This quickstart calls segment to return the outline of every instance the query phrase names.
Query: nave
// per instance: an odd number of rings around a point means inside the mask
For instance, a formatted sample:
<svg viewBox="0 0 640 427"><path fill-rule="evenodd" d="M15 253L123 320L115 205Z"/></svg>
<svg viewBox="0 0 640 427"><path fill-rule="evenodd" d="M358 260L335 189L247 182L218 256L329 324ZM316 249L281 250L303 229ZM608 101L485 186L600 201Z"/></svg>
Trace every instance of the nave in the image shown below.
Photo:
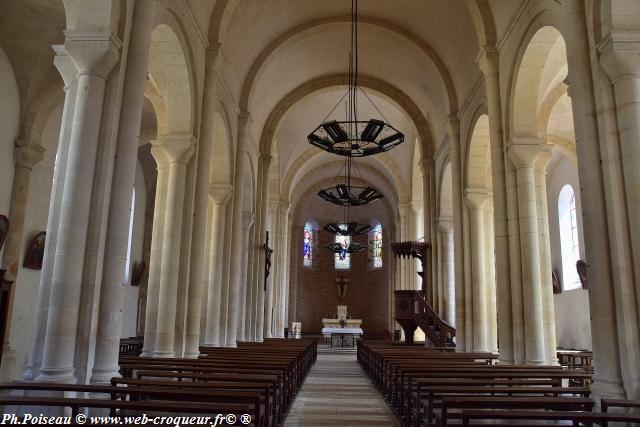
<svg viewBox="0 0 640 427"><path fill-rule="evenodd" d="M313 426L377 426L399 426L395 416L357 361L355 352L324 352L320 351L315 364L310 371L285 420L284 427Z"/></svg>
<svg viewBox="0 0 640 427"><path fill-rule="evenodd" d="M290 337L302 342L356 343L359 338L456 348L448 360L489 353L499 367L482 367L484 377L507 369L554 372L566 359L590 376L589 396L597 412L613 400L640 400L640 0L0 0L0 379L12 398L29 398L28 390L49 389L52 398L71 398L72 388L85 397L112 384L138 380L133 372L153 371L158 378L204 380L208 375L255 376L250 396L236 395L238 402L225 402L224 390L208 390L217 405L247 405L280 424L306 373L293 362L299 355ZM414 391L402 392L384 377L382 394L404 423L425 415L395 400ZM115 403L101 395L85 406L158 409L158 403L130 401L144 391L118 391L130 396ZM194 406L203 398L189 390L168 392L177 403L188 396ZM55 414L66 401L29 408ZM413 367L391 361L381 364L395 372Z"/></svg>

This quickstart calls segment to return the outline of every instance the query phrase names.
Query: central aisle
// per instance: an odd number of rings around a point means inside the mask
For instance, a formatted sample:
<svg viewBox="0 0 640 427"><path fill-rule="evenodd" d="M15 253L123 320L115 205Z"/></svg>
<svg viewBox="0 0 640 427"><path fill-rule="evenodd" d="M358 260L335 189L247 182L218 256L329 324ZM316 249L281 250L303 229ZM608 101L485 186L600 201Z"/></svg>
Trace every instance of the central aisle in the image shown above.
<svg viewBox="0 0 640 427"><path fill-rule="evenodd" d="M357 362L355 353L345 354L327 354L319 353L317 361L310 371L285 420L285 427L302 426L306 427L321 426L400 426L394 415L376 389Z"/></svg>

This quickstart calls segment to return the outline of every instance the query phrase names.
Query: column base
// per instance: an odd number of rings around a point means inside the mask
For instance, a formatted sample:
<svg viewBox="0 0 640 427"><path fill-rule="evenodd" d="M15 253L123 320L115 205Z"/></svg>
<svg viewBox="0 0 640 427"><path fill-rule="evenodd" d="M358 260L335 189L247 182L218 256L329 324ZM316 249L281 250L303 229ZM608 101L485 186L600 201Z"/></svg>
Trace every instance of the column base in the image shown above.
<svg viewBox="0 0 640 427"><path fill-rule="evenodd" d="M546 365L547 363L545 359L530 359L532 360L527 360L526 359L525 364L536 365Z"/></svg>
<svg viewBox="0 0 640 427"><path fill-rule="evenodd" d="M74 368L46 368L48 369L41 368L40 373L34 382L53 383L75 384L78 382L76 377L74 374Z"/></svg>
<svg viewBox="0 0 640 427"><path fill-rule="evenodd" d="M16 357L15 350L11 349L10 345L6 345L2 351L2 356L0 372L0 379L4 382L12 381L14 379L16 362Z"/></svg>
<svg viewBox="0 0 640 427"><path fill-rule="evenodd" d="M173 351L155 351L151 357L162 358L174 358L175 356L175 352Z"/></svg>
<svg viewBox="0 0 640 427"><path fill-rule="evenodd" d="M613 381L600 378L594 375L594 381L590 388L591 388L592 392L592 397L597 403L598 408L599 404L601 398L616 399L626 399L626 394L622 384L620 381Z"/></svg>
<svg viewBox="0 0 640 427"><path fill-rule="evenodd" d="M121 377L117 366L116 368L96 369L94 368L90 381L90 384L95 385L110 385L110 380L114 377Z"/></svg>
<svg viewBox="0 0 640 427"><path fill-rule="evenodd" d="M200 352L193 353L191 352L185 352L184 357L184 358L191 359L196 359L199 357L200 353Z"/></svg>

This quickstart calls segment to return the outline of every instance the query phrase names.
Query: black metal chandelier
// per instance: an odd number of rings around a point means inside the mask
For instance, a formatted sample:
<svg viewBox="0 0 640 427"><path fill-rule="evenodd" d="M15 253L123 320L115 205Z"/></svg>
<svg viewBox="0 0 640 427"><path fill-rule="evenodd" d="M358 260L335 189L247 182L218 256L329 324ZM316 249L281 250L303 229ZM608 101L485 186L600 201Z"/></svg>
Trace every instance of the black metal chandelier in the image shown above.
<svg viewBox="0 0 640 427"><path fill-rule="evenodd" d="M334 234L342 236L354 236L363 234L367 232L371 229L371 225L361 224L354 222L339 222L337 223L330 223L324 226L323 229Z"/></svg>
<svg viewBox="0 0 640 427"><path fill-rule="evenodd" d="M400 132L391 125L368 95L358 86L358 9L357 0L352 0L351 17L351 49L349 53L348 87L346 119L341 121L335 120L324 121L308 135L308 142L312 145L330 153L351 157L363 157L388 151L404 141L404 134ZM384 120L372 119L364 121L358 119L358 92L362 92L372 105L380 114ZM342 101L344 95L329 113L327 117L333 112Z"/></svg>
<svg viewBox="0 0 640 427"><path fill-rule="evenodd" d="M326 201L341 206L363 206L380 199L384 197L380 191L370 186L355 186L351 184L352 170L355 165L355 161L350 157L346 157L344 168L345 178L343 183L331 186L320 190L317 195Z"/></svg>

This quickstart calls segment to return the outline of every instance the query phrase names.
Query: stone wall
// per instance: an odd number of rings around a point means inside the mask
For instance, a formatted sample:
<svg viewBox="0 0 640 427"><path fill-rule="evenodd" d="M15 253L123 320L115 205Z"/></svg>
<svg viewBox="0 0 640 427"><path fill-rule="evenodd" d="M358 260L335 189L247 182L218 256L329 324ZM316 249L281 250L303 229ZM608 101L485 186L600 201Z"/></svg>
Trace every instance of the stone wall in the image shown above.
<svg viewBox="0 0 640 427"><path fill-rule="evenodd" d="M389 265L389 243L386 232L383 228L383 267L379 269L370 269L368 261L368 250L351 255L351 270L335 270L334 265L334 255L323 247L333 241L333 235L322 230L317 233L318 239L312 267L303 267L302 256L291 256L297 262L297 284L291 282L291 286L297 286L297 294L296 321L302 322L303 332L319 332L322 327L321 319L330 313L335 312L339 301L335 280L341 277L350 281L344 303L348 306L349 314L352 318L359 318L363 320L362 327L366 333L387 331L388 322L388 307L390 270ZM302 227L293 227L292 240L292 251L302 251ZM367 245L367 235L355 237L354 241Z"/></svg>

